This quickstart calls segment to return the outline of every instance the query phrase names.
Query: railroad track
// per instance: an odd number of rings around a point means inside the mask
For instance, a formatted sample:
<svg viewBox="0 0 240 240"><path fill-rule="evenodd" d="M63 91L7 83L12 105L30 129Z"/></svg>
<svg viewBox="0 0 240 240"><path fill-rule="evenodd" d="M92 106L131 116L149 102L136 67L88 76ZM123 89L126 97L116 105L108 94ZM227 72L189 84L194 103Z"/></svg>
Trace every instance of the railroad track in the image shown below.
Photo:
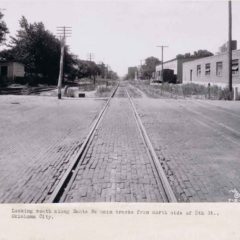
<svg viewBox="0 0 240 240"><path fill-rule="evenodd" d="M24 88L1 88L0 91L0 95L37 95L43 92L50 91L56 89L56 86L51 86L53 87L40 87Z"/></svg>
<svg viewBox="0 0 240 240"><path fill-rule="evenodd" d="M112 98L116 95L119 97L127 97L134 115L135 120L144 143L148 152L147 155L149 156L152 167L154 169L156 181L160 192L163 194L163 202L177 202L177 198L176 198L172 189L165 173L159 161L155 151L153 147L145 129L142 123L133 101L127 90L125 86L119 86L119 83L112 93L107 102L101 111L94 123L88 135L82 145L77 156L72 161L65 173L53 192L47 202L51 203L55 203L62 202L63 197L70 188L74 178L76 177L77 171L79 164L84 163L87 152L91 143L92 143L95 132L101 122L104 118L104 116Z"/></svg>
<svg viewBox="0 0 240 240"><path fill-rule="evenodd" d="M160 188L164 190L166 202L177 202L177 199L173 191L165 173L160 163L156 153L150 140L147 133L145 128L141 120L133 101L130 95L129 94L127 88L126 91L129 100L133 109L136 121L139 128L145 144L149 153L151 160L151 162L156 171L157 174L156 179Z"/></svg>
<svg viewBox="0 0 240 240"><path fill-rule="evenodd" d="M93 124L90 131L85 140L81 146L77 155L71 162L63 177L61 179L57 186L51 195L47 202L51 203L55 203L60 201L60 199L66 188L69 182L73 176L76 168L79 162L83 161L84 158L89 145L90 144L94 134L97 127L101 121L109 105L111 100L114 96L118 88L119 84L118 84L113 91L97 118Z"/></svg>

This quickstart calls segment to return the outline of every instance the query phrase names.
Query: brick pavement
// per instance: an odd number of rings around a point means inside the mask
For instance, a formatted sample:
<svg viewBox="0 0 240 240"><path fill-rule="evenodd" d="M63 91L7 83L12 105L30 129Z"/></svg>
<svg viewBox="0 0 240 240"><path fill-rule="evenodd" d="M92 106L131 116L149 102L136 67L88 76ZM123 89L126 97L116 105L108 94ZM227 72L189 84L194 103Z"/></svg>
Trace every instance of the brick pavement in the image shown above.
<svg viewBox="0 0 240 240"><path fill-rule="evenodd" d="M75 156L89 130L94 118L98 115L105 101L101 100L77 99L64 99L60 101L52 97L16 96L0 96L0 122L1 126L0 131L1 138L0 151L0 203L19 203L42 202L47 199L68 166L70 159Z"/></svg>
<svg viewBox="0 0 240 240"><path fill-rule="evenodd" d="M100 124L95 133L92 142L89 147L84 160L78 167L75 176L70 183L66 191L61 200L65 202L105 201L130 202L158 202L163 200L155 178L155 173L138 128L129 101L126 97L123 88L120 87L115 96L112 100L103 120Z"/></svg>
<svg viewBox="0 0 240 240"><path fill-rule="evenodd" d="M141 118L163 167L178 198L178 200L184 202L189 201L193 202L206 201L221 201L225 202L234 197L230 190L235 189L240 192L240 176L239 172L240 166L239 158L240 154L240 137L239 133L240 119L240 108L238 103L229 103L217 101L212 102L192 100L156 99L135 99L134 101L141 116Z"/></svg>

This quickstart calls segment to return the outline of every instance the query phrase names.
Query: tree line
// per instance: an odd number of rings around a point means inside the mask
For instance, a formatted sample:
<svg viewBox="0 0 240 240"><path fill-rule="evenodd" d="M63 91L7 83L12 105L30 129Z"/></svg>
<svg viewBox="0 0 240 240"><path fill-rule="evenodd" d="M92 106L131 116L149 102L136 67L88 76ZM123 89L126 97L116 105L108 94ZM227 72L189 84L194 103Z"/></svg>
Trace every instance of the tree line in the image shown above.
<svg viewBox="0 0 240 240"><path fill-rule="evenodd" d="M57 82L59 71L59 65L61 49L61 44L59 39L54 34L47 30L42 22L29 23L23 15L19 22L19 28L15 37L10 36L10 40L6 44L6 37L9 32L6 24L3 19L3 14L0 12L0 45L4 45L5 49L0 52L0 61L15 61L24 64L25 68L25 78L21 80L26 83L33 84L43 83L48 84L56 84ZM68 47L65 48L64 63L64 80L72 82L76 79L89 78L95 80L97 76L104 78L118 79L118 75L113 71L108 69L107 65L103 63L98 64L93 61L89 61L80 59L70 51Z"/></svg>

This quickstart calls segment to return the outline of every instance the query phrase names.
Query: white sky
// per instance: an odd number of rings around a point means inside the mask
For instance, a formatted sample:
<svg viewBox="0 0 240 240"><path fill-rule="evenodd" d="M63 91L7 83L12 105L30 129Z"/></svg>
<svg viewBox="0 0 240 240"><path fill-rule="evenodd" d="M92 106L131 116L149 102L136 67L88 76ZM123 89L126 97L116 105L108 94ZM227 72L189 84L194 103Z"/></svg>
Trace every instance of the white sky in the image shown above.
<svg viewBox="0 0 240 240"><path fill-rule="evenodd" d="M214 53L218 51L218 47L227 41L228 35L227 29L228 23L228 5L227 1L150 1L119 0L105 1L99 0L94 1L68 0L70 1L38 0L25 1L21 0L0 0L0 8L5 8L4 14L4 18L10 30L11 35L14 35L19 26L18 22L23 14L29 22L42 21L49 30L56 34L56 27L64 25L72 27L72 35L67 41L71 51L82 59L86 59L89 52L94 53L94 59L96 62L103 61L111 66L113 70L118 72L119 76L127 73L127 67L132 66L139 65L141 60L152 55L161 59L161 50L155 45L168 45L164 55L165 60L173 58L178 54L189 52L200 49L208 49ZM233 1L232 5L233 11L233 39L239 40L240 45L240 33L239 29L240 23L240 1Z"/></svg>

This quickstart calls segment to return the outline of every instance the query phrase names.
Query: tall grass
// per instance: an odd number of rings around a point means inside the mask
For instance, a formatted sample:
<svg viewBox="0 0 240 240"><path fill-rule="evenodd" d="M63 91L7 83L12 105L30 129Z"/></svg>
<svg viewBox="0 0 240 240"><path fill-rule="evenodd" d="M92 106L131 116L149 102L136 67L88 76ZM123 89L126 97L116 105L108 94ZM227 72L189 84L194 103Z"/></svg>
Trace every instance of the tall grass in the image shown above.
<svg viewBox="0 0 240 240"><path fill-rule="evenodd" d="M193 83L179 84L173 84L165 83L158 85L151 85L145 81L131 81L131 84L135 85L137 87L150 97L155 97L153 98L161 97L182 98L193 98L202 99L223 100L227 100L231 99L231 96L229 91L228 88L222 88L218 86L214 85L210 86L206 86L198 84Z"/></svg>
<svg viewBox="0 0 240 240"><path fill-rule="evenodd" d="M95 94L97 97L109 97L111 93L113 87L111 86L98 86Z"/></svg>

